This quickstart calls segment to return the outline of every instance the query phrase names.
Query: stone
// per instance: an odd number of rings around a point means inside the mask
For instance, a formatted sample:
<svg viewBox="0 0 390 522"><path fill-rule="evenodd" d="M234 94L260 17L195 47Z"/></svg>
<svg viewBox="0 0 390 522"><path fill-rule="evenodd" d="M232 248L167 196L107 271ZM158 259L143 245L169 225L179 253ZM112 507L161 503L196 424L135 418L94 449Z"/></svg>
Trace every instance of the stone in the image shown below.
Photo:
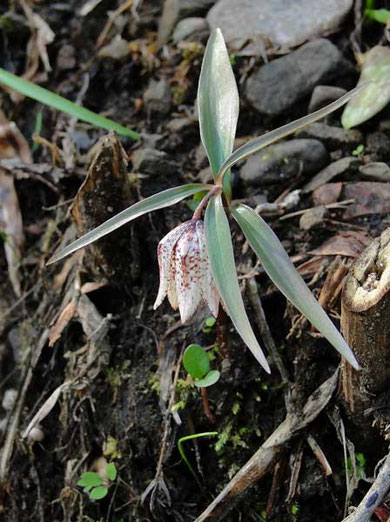
<svg viewBox="0 0 390 522"><path fill-rule="evenodd" d="M3 397L2 403L2 407L7 411L11 411L13 409L17 399L18 395L18 391L15 389L10 388L5 391Z"/></svg>
<svg viewBox="0 0 390 522"><path fill-rule="evenodd" d="M267 46L270 51L275 50L286 51L316 37L326 34L338 28L352 6L354 0L314 0L310 2L303 0L220 0L208 13L207 18L211 28L220 27L231 50L235 52L240 50L240 54L255 55L262 53Z"/></svg>
<svg viewBox="0 0 390 522"><path fill-rule="evenodd" d="M356 168L359 163L356 157L344 157L332 163L319 172L318 174L305 185L302 190L305 193L311 192L323 185L334 179L334 178L343 174L352 168Z"/></svg>
<svg viewBox="0 0 390 522"><path fill-rule="evenodd" d="M152 175L166 175L167 173L178 172L177 164L169 160L169 156L164 152L148 148L143 148L135 151L132 156L133 170L140 173Z"/></svg>
<svg viewBox="0 0 390 522"><path fill-rule="evenodd" d="M328 81L349 71L351 67L344 59L338 48L327 39L318 39L304 45L299 49L286 56L276 59L256 69L248 79L245 88L245 94L250 104L260 113L269 116L277 116L289 109L298 101L311 93L315 85L324 81Z"/></svg>
<svg viewBox="0 0 390 522"><path fill-rule="evenodd" d="M313 90L309 104L308 108L308 112L311 113L335 101L346 93L346 89L341 88L341 87L325 85L317 85Z"/></svg>
<svg viewBox="0 0 390 522"><path fill-rule="evenodd" d="M98 56L102 58L110 58L114 60L121 60L127 57L130 53L129 42L124 39L118 34L111 40L111 42L103 47L98 51Z"/></svg>
<svg viewBox="0 0 390 522"><path fill-rule="evenodd" d="M296 133L297 137L317 139L323 142L326 147L330 150L337 148L346 146L355 147L363 142L363 134L357 129L346 130L340 127L330 126L321 122L316 122L306 127L302 130Z"/></svg>
<svg viewBox="0 0 390 522"><path fill-rule="evenodd" d="M197 17L190 17L182 20L178 23L173 33L172 37L173 43L178 43L182 41L186 41L205 42L209 35L210 31L208 23L205 18Z"/></svg>
<svg viewBox="0 0 390 522"><path fill-rule="evenodd" d="M171 93L168 81L163 78L158 81L151 79L148 87L144 93L143 97L146 108L148 113L155 113L162 116L169 114L171 105Z"/></svg>
<svg viewBox="0 0 390 522"><path fill-rule="evenodd" d="M158 42L159 48L167 42L176 24L182 19L192 17L203 17L214 4L216 0L165 0L162 16L161 16L158 29Z"/></svg>
<svg viewBox="0 0 390 522"><path fill-rule="evenodd" d="M299 174L308 175L319 171L327 165L329 161L329 156L327 151L322 143L316 140L304 139L292 139L292 140L280 143L270 146L264 150L250 157L241 169L240 174L240 178L244 186L263 186L270 185L295 178Z"/></svg>
<svg viewBox="0 0 390 522"><path fill-rule="evenodd" d="M307 231L324 224L324 219L326 215L327 211L324 206L319 206L321 207L316 207L311 209L306 212L300 217L299 224L301 230Z"/></svg>
<svg viewBox="0 0 390 522"><path fill-rule="evenodd" d="M386 163L380 162L372 162L365 165L359 166L359 171L363 177L369 180L373 181L390 182L390 167Z"/></svg>
<svg viewBox="0 0 390 522"><path fill-rule="evenodd" d="M76 65L75 50L72 45L67 44L62 46L61 46L58 52L56 63L58 69L62 70L66 70L73 69Z"/></svg>

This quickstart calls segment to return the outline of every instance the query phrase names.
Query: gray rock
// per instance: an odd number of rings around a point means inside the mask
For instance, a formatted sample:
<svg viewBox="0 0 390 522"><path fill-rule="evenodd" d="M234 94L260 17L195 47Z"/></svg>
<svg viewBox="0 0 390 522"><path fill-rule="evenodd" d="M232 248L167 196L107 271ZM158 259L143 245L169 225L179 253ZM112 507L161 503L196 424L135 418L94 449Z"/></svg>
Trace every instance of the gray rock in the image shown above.
<svg viewBox="0 0 390 522"><path fill-rule="evenodd" d="M322 85L317 85L314 89L312 93L311 98L309 103L308 112L311 113L329 104L346 94L346 89L334 86Z"/></svg>
<svg viewBox="0 0 390 522"><path fill-rule="evenodd" d="M11 411L13 408L16 402L18 395L18 391L15 389L10 388L5 391L4 394L2 402L2 407L7 411Z"/></svg>
<svg viewBox="0 0 390 522"><path fill-rule="evenodd" d="M176 172L178 171L177 164L169 160L169 156L164 152L148 148L143 148L135 151L132 156L133 170L136 172L152 175L158 175Z"/></svg>
<svg viewBox="0 0 390 522"><path fill-rule="evenodd" d="M158 81L151 79L148 87L144 93L143 97L148 113L156 113L160 115L165 115L169 114L170 110L171 102L171 93L168 81L163 78Z"/></svg>
<svg viewBox="0 0 390 522"><path fill-rule="evenodd" d="M260 113L271 116L278 116L291 107L299 100L310 93L316 84L330 80L350 70L350 66L343 58L338 48L327 39L319 39L304 45L296 51L257 68L247 81L245 91L246 96L251 105Z"/></svg>
<svg viewBox="0 0 390 522"><path fill-rule="evenodd" d="M311 209L303 214L300 219L299 222L300 229L306 231L324 225L324 219L326 215L327 211L325 207L320 206Z"/></svg>
<svg viewBox="0 0 390 522"><path fill-rule="evenodd" d="M250 157L241 169L240 176L242 182L244 186L264 186L273 184L296 177L299 173L306 174L312 174L325 167L329 161L329 156L327 151L322 143L316 140L300 139L295 139L284 142L271 146L264 150Z"/></svg>
<svg viewBox="0 0 390 522"><path fill-rule="evenodd" d="M232 50L249 55L257 55L264 52L265 48L288 50L338 27L352 6L352 0L293 0L220 0L208 13L207 18L212 29L220 27L227 42Z"/></svg>
<svg viewBox="0 0 390 522"><path fill-rule="evenodd" d="M210 31L208 23L205 18L197 17L193 17L189 18L186 18L180 21L177 25L173 33L172 37L173 43L178 43L181 41L187 41L204 42L209 35Z"/></svg>
<svg viewBox="0 0 390 522"><path fill-rule="evenodd" d="M309 182L303 187L302 191L305 193L310 192L325 184L334 179L334 178L343 174L352 168L356 169L359 162L356 157L344 157L332 163L322 170Z"/></svg>
<svg viewBox="0 0 390 522"><path fill-rule="evenodd" d="M168 40L177 22L185 18L192 17L200 17L205 15L214 4L216 0L165 0L162 16L161 15L158 31L158 45L160 46L165 44Z"/></svg>
<svg viewBox="0 0 390 522"><path fill-rule="evenodd" d="M346 130L340 127L329 126L321 122L315 122L297 133L296 134L297 137L317 139L322 141L328 149L334 149L340 147L344 147L348 145L354 147L362 143L363 139L362 133L356 129Z"/></svg>
<svg viewBox="0 0 390 522"><path fill-rule="evenodd" d="M390 182L390 167L386 163L380 162L372 162L365 165L359 167L359 171L363 178L373 181Z"/></svg>

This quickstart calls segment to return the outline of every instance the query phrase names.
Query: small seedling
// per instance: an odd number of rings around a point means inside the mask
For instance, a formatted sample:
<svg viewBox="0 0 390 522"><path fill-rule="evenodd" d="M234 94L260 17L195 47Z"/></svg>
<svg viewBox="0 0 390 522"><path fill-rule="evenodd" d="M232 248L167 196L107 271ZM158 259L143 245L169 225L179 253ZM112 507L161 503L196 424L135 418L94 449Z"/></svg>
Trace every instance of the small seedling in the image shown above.
<svg viewBox="0 0 390 522"><path fill-rule="evenodd" d="M216 370L210 370L210 359L206 351L199 345L195 344L191 344L186 349L183 356L183 365L186 370L194 379L195 384L198 388L211 386L216 383L220 377L220 372Z"/></svg>
<svg viewBox="0 0 390 522"><path fill-rule="evenodd" d="M205 432L203 433L195 434L182 437L178 440L178 448L180 455L197 482L200 488L202 489L202 486L197 475L194 470L186 456L182 445L185 441L191 440L202 437L210 436L214 436L218 435L218 432Z"/></svg>
<svg viewBox="0 0 390 522"><path fill-rule="evenodd" d="M204 322L204 326L203 324L202 331L205 333L210 333L216 322L216 318L212 316L209 316Z"/></svg>
<svg viewBox="0 0 390 522"><path fill-rule="evenodd" d="M352 156L356 156L357 157L361 155L364 151L364 146L363 144L359 144L352 152Z"/></svg>
<svg viewBox="0 0 390 522"><path fill-rule="evenodd" d="M381 23L385 25L389 22L390 18L390 10L383 8L375 9L375 0L367 0L364 11L364 18L375 21Z"/></svg>
<svg viewBox="0 0 390 522"><path fill-rule="evenodd" d="M115 464L112 462L107 465L105 470L108 480L108 481L104 478L97 472L87 472L83 473L81 477L77 483L77 485L83 487L83 491L89 494L90 498L95 500L99 500L103 498L107 495L109 485L116 480L117 472Z"/></svg>

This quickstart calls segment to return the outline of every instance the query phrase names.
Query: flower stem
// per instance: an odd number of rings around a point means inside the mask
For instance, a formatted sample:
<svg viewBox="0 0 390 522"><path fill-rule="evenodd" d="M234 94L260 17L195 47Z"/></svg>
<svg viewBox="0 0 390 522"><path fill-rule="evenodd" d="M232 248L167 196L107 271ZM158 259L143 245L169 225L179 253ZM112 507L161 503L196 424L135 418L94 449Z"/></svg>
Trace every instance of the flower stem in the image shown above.
<svg viewBox="0 0 390 522"><path fill-rule="evenodd" d="M212 197L221 191L222 191L222 186L220 185L215 185L203 198L200 202L195 211L193 215L192 219L196 220L201 219L202 213L203 210L206 205L210 199Z"/></svg>

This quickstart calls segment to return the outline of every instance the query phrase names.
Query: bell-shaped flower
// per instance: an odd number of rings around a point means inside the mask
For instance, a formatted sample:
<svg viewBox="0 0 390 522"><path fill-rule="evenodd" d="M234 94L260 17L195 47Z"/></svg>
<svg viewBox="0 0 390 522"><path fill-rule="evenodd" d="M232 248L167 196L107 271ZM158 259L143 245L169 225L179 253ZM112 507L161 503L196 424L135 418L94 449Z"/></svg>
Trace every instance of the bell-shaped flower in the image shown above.
<svg viewBox="0 0 390 522"><path fill-rule="evenodd" d="M154 306L155 310L167 296L173 310L179 308L181 319L184 324L192 317L200 305L207 304L213 316L217 317L219 304L219 296L212 275L207 253L203 221L199 219L193 219L179 225L165 236L158 245L158 257L160 276L160 285L158 294Z"/></svg>

